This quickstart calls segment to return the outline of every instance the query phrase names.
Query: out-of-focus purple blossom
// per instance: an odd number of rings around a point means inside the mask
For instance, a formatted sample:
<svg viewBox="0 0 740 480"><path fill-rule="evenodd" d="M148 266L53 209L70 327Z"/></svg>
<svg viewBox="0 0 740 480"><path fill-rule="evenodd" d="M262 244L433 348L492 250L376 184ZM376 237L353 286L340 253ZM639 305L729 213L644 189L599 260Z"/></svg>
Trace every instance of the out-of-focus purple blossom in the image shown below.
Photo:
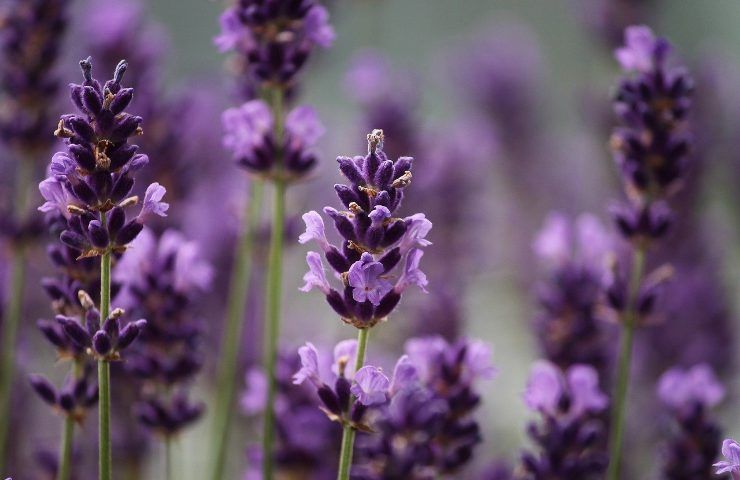
<svg viewBox="0 0 740 480"><path fill-rule="evenodd" d="M475 386L478 380L491 378L495 372L490 362L490 347L478 341L460 341L450 344L440 337L413 338L407 342L404 356L397 362L388 392L391 401L375 408L370 426L375 432L367 435L360 434L352 472L353 478L373 480L395 478L434 478L445 475L455 475L471 459L474 447L481 441L480 430L473 413L481 401ZM385 381L380 380L381 385L385 388Z"/></svg>
<svg viewBox="0 0 740 480"><path fill-rule="evenodd" d="M721 437L721 431L710 411L719 404L724 397L725 389L718 381L710 367L706 365L697 365L688 369L674 368L663 374L658 383L657 392L659 398L672 420L672 427L668 434L668 441L662 448L661 478L672 480L692 478L710 478L712 474L712 466L719 453L719 444Z"/></svg>
<svg viewBox="0 0 740 480"><path fill-rule="evenodd" d="M43 155L51 146L52 138L46 133L53 124L51 117L55 104L54 99L61 83L53 71L62 46L62 38L67 26L66 10L69 2L65 0L12 0L4 3L0 10L0 22L3 26L0 36L0 48L2 52L0 82L0 89L3 93L0 111L0 138L25 156Z"/></svg>
<svg viewBox="0 0 740 480"><path fill-rule="evenodd" d="M263 86L269 83L281 85L288 89L292 87L295 78L300 72L316 47L328 48L332 43L336 34L330 24L328 11L315 0L303 0L287 3L276 0L257 2L250 0L239 0L222 14L220 21L222 32L213 40L221 52L235 52L235 68L245 91L255 93Z"/></svg>
<svg viewBox="0 0 740 480"><path fill-rule="evenodd" d="M372 366L364 366L354 374L354 382L350 390L352 394L356 397L358 402L366 406L371 406L383 403L387 400L387 393L391 382L379 368Z"/></svg>
<svg viewBox="0 0 740 480"><path fill-rule="evenodd" d="M149 319L147 330L128 355L125 369L132 376L154 385L162 385L161 389L140 390L135 413L143 425L167 435L174 435L201 416L204 406L187 399L187 388L203 363L200 345L204 328L193 303L209 289L213 274L212 267L200 257L197 245L175 230L167 230L158 238L146 228L133 243L132 248L123 255L114 272L114 276L124 287L117 301L136 313ZM163 390L175 391L171 398L156 393Z"/></svg>
<svg viewBox="0 0 740 480"><path fill-rule="evenodd" d="M384 151L391 157L416 154L420 147L418 120L414 114L418 109L419 100L417 79L410 72L394 70L388 58L376 51L365 51L355 56L350 67L345 76L345 88L348 93L361 107L363 116L362 124L366 131L376 128L382 129L388 140L384 143Z"/></svg>
<svg viewBox="0 0 740 480"><path fill-rule="evenodd" d="M730 473L733 480L740 480L740 443L731 439L724 439L722 446L722 454L726 459L715 464L716 470L715 474Z"/></svg>
<svg viewBox="0 0 740 480"><path fill-rule="evenodd" d="M98 388L96 384L91 382L91 377L92 369L87 367L79 378L68 378L62 388L58 390L42 375L29 375L29 381L31 386L37 395L44 401L51 406L59 409L65 415L71 416L76 422L81 423L84 421L87 414L87 410L97 404L98 398Z"/></svg>
<svg viewBox="0 0 740 480"><path fill-rule="evenodd" d="M269 106L263 100L250 100L241 106L228 109L223 113L222 122L226 132L223 139L224 147L231 152L238 164L250 172L262 176L287 180L296 180L304 177L316 163L317 159L312 149L325 130L313 108L306 106L297 107L288 114L285 121L284 145L276 145L274 134L274 118Z"/></svg>
<svg viewBox="0 0 740 480"><path fill-rule="evenodd" d="M377 130L368 135L368 154L364 157L338 157L339 169L349 181L351 185L335 184L335 189L346 210L339 211L331 207L324 207L324 213L331 218L342 238L341 249L329 243L324 232L323 221L317 212L310 212L304 216L307 231L298 239L303 243L314 239L324 252L327 261L343 283L342 293L326 285L322 264L312 255L308 256L310 271L305 278L307 282L304 291L316 285L325 293L327 301L343 321L359 328L369 328L386 318L396 307L404 291L412 284L422 287L426 286L425 276L418 268L419 250L431 243L425 238L431 228L431 223L422 213L399 219L393 216L403 200L403 191L411 181L411 157L401 157L395 162L388 159L382 149L384 132ZM401 264L403 273L394 285L387 279Z"/></svg>
<svg viewBox="0 0 740 480"><path fill-rule="evenodd" d="M552 213L535 239L533 249L544 269L546 276L536 286L536 296L539 307L534 323L540 348L545 358L565 371L575 364L589 365L597 371L602 387L606 382L611 351L607 329L602 314L607 276L607 256L615 246L615 240L597 219L588 215L581 215L574 221L559 213Z"/></svg>
<svg viewBox="0 0 740 480"><path fill-rule="evenodd" d="M607 463L605 426L601 418L608 405L608 397L600 390L598 374L591 366L575 364L564 372L554 364L543 360L533 365L524 398L528 407L541 415L541 421L529 424L528 433L537 446L535 451L523 453L520 467L521 478L532 479L548 478L591 479L601 478L606 470Z"/></svg>

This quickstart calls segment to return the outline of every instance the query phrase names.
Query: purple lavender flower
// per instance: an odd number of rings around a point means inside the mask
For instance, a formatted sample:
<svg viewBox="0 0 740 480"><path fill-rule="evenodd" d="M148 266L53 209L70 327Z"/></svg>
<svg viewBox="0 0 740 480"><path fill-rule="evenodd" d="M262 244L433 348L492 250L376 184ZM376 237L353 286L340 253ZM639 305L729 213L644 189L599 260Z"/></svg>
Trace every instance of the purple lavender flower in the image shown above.
<svg viewBox="0 0 740 480"><path fill-rule="evenodd" d="M403 198L403 189L410 183L412 158L402 157L396 161L388 160L382 150L383 132L377 130L368 136L368 154L364 157L341 157L337 159L341 171L352 185L336 185L335 189L347 212L328 207L323 210L333 220L337 230L343 238L341 250L327 241L321 216L316 211L303 215L307 230L298 240L303 243L313 240L321 247L329 264L343 281L343 294L329 285L317 254L310 252L307 258L310 270L305 279L304 292L316 286L325 294L328 302L344 321L358 328L372 327L391 313L408 287L414 284L424 289L427 279L418 268L422 248L431 243L425 238L432 226L423 214L416 214L402 219L393 217ZM394 285L387 279L400 263L403 271Z"/></svg>
<svg viewBox="0 0 740 480"><path fill-rule="evenodd" d="M61 195L45 187L39 190L48 196L47 203L40 208L47 211L54 205L63 216L65 208L69 214L67 228L59 235L63 243L80 252L80 257L98 256L107 251L121 253L143 228L143 222L152 215L164 215L168 205L161 201L165 190L156 183L149 186L140 217L127 221L125 209L137 203L138 197L127 197L133 186L135 173L148 163L148 156L137 153L138 147L128 143L129 137L140 134L142 119L124 111L133 98L133 89L120 86L127 65L124 60L119 63L112 79L103 86L93 78L91 60L80 61L84 78L83 84L72 85L72 99L82 115L71 114L62 116L55 134L66 141L67 151L58 153L52 161L53 165L71 165L75 168L52 168L52 177L59 181L65 193ZM58 202L68 196L74 201L65 205Z"/></svg>
<svg viewBox="0 0 740 480"><path fill-rule="evenodd" d="M727 459L714 464L717 469L715 474L730 473L733 480L737 480L740 479L740 445L737 441L730 439L724 439L722 446L722 455Z"/></svg>
<svg viewBox="0 0 740 480"><path fill-rule="evenodd" d="M211 266L200 258L197 245L175 230L167 230L158 238L146 228L133 243L131 249L124 254L114 273L124 287L117 301L139 315L149 318L147 329L127 357L126 371L134 377L162 387L159 391L168 390L175 393L169 398L156 393L157 389L150 392L140 391L135 409L137 416L144 426L172 436L199 418L203 411L203 404L191 402L187 397L187 388L203 363L199 346L204 328L194 312L194 301L209 289L213 273Z"/></svg>
<svg viewBox="0 0 740 480"><path fill-rule="evenodd" d="M605 427L601 418L608 405L608 398L599 388L598 374L591 366L575 364L564 372L555 365L543 360L533 365L524 398L528 407L541 415L541 422L529 424L528 433L537 446L538 452L525 452L522 456L521 464L522 478L530 479L547 478L590 479L603 478L607 464Z"/></svg>
<svg viewBox="0 0 740 480"><path fill-rule="evenodd" d="M537 285L536 294L540 310L535 319L535 327L543 356L564 370L576 364L590 365L597 371L602 385L606 384L611 349L601 312L607 277L607 255L613 247L615 241L596 218L588 215L581 215L573 222L562 214L552 213L533 243L534 252L546 270L546 278Z"/></svg>
<svg viewBox="0 0 740 480"><path fill-rule="evenodd" d="M66 10L69 2L65 0L14 0L5 3L0 11L0 21L3 25L0 43L2 51L2 73L0 77L0 88L4 93L0 110L0 138L15 148L34 156L45 152L51 145L51 140L46 133L51 124L50 119L54 105L53 99L59 87L59 79L52 73L62 45L62 37L67 27Z"/></svg>
<svg viewBox="0 0 740 480"><path fill-rule="evenodd" d="M65 415L69 415L78 423L82 423L85 419L88 409L96 405L98 400L98 389L97 385L91 382L92 368L85 368L83 375L78 378L68 378L63 387L58 391L43 375L29 375L29 381L32 387L39 397L51 406L58 409Z"/></svg>
<svg viewBox="0 0 740 480"><path fill-rule="evenodd" d="M350 390L360 404L367 406L371 406L384 403L387 399L387 395L390 385L390 381L386 375L379 368L372 366L365 366L355 373L353 383ZM399 372L406 372L402 368ZM394 382L403 381L394 379Z"/></svg>
<svg viewBox="0 0 740 480"><path fill-rule="evenodd" d="M234 158L240 166L257 175L286 180L296 180L306 175L315 164L317 160L312 150L325 130L313 108L306 106L297 107L288 114L285 120L284 145L277 145L274 136L274 118L269 106L263 100L251 100L239 107L227 109L223 114L222 120L226 133L223 140L224 147L232 152Z"/></svg>
<svg viewBox="0 0 740 480"><path fill-rule="evenodd" d="M334 29L328 23L328 11L315 0L301 0L296 2L284 3L277 0L238 0L235 5L227 9L221 16L221 32L213 41L222 52L232 51L236 53L237 67L246 92L254 92L260 87L268 83L283 85L289 88L316 47L329 47L335 38Z"/></svg>
<svg viewBox="0 0 740 480"><path fill-rule="evenodd" d="M688 369L674 368L663 374L658 383L657 394L662 403L667 409L677 428L673 429L663 451L662 478L673 480L692 478L710 478L712 466L719 452L719 443L721 436L720 428L712 417L711 410L724 399L725 389L718 381L710 367L706 365L698 365Z"/></svg>
<svg viewBox="0 0 740 480"><path fill-rule="evenodd" d="M325 413L315 407L320 400L317 395L317 390L312 382L306 381L299 385L293 384L291 376L300 369L300 357L294 351L289 354L284 352L278 356L276 412L276 441L273 453L277 473L288 475L293 474L316 480L328 480L336 478L336 465L326 460L335 457L340 448L341 428L337 423L328 421ZM247 372L247 389L242 397L241 405L247 415L259 415L264 409L267 396L267 380L260 369L252 369ZM354 361L352 346L357 347L354 339L337 344L335 355L336 361L332 362L332 369L322 363L322 372L328 372ZM261 478L262 453L259 447L249 449L250 463L245 478ZM321 359L330 360L331 355L321 355ZM349 350L351 357L345 358ZM347 365L348 369L354 367Z"/></svg>
<svg viewBox="0 0 740 480"><path fill-rule="evenodd" d="M490 362L490 348L480 341L461 341L451 344L438 336L411 339L407 342L404 356L397 362L388 393L391 401L375 408L371 425L374 433L359 436L355 464L352 471L352 478L365 479L410 478L433 478L444 475L454 475L471 459L474 448L481 440L478 424L473 415L481 400L475 386L480 379L491 379L495 371Z"/></svg>
<svg viewBox="0 0 740 480"><path fill-rule="evenodd" d="M622 234L635 242L645 242L664 235L670 222L669 208L659 201L675 192L686 173L691 142L686 127L687 114L691 105L692 81L684 69L680 67L668 67L667 62L671 47L665 39L656 37L649 28L642 26L632 26L625 31L626 46L617 50L616 55L626 73L618 89L615 100L615 110L622 124L613 134L611 142L616 162L620 168L630 202L614 213Z"/></svg>

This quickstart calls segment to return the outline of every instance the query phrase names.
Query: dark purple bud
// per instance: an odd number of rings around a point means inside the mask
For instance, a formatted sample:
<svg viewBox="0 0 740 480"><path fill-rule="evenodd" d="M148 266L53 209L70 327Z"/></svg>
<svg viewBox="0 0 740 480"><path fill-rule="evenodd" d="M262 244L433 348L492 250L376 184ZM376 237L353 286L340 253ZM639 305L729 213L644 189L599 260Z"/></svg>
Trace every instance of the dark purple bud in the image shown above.
<svg viewBox="0 0 740 480"><path fill-rule="evenodd" d="M57 321L62 327L66 335L75 343L81 347L85 347L90 345L90 336L77 320L60 315L55 317Z"/></svg>
<svg viewBox="0 0 740 480"><path fill-rule="evenodd" d="M94 336L92 340L93 348L97 354L103 356L107 355L111 351L112 347L111 339L105 331L99 330Z"/></svg>
<svg viewBox="0 0 740 480"><path fill-rule="evenodd" d="M116 93L111 103L109 108L111 112L115 115L117 115L125 110L130 103L133 97L133 88L125 88Z"/></svg>
<svg viewBox="0 0 740 480"><path fill-rule="evenodd" d="M75 160L82 169L89 171L93 171L96 166L95 158L93 152L86 146L82 145L70 144L68 147L70 153L71 153Z"/></svg>
<svg viewBox="0 0 740 480"><path fill-rule="evenodd" d="M103 329L114 342L119 334L119 321L117 317L112 317L112 316L106 319L103 325Z"/></svg>
<svg viewBox="0 0 740 480"><path fill-rule="evenodd" d="M124 226L116 236L115 243L120 246L124 246L133 241L143 228L143 225L133 220Z"/></svg>
<svg viewBox="0 0 740 480"><path fill-rule="evenodd" d="M367 406L366 406L359 402L356 402L353 406L352 411L350 417L353 422L358 423L362 421L364 415L367 410Z"/></svg>
<svg viewBox="0 0 740 480"><path fill-rule="evenodd" d="M51 405L56 405L56 391L52 384L44 377L40 375L33 374L29 376L29 382L36 393L46 402Z"/></svg>
<svg viewBox="0 0 740 480"><path fill-rule="evenodd" d="M89 237L93 245L98 248L103 249L107 248L109 244L109 238L108 231L104 228L99 220L94 220L89 223L88 227Z"/></svg>
<svg viewBox="0 0 740 480"><path fill-rule="evenodd" d="M63 349L67 347L68 345L66 338L60 326L48 320L37 320L37 326L48 341L58 348Z"/></svg>
<svg viewBox="0 0 740 480"><path fill-rule="evenodd" d="M338 157L337 160L340 170L345 177L352 183L356 185L365 185L365 180L360 170L358 169L357 165L353 159L348 157Z"/></svg>
<svg viewBox="0 0 740 480"><path fill-rule="evenodd" d="M98 115L102 110L102 99L100 95L93 87L89 86L84 86L82 93L82 100L83 104L88 111L93 115Z"/></svg>
<svg viewBox="0 0 740 480"><path fill-rule="evenodd" d="M336 394L332 391L330 387L324 384L319 388L317 392L319 397L329 411L337 415L340 415L342 410L338 399Z"/></svg>
<svg viewBox="0 0 740 480"><path fill-rule="evenodd" d="M77 135L84 140L88 142L93 142L95 139L95 133L93 129L87 121L81 117L77 116L70 116L67 121L70 127L74 132Z"/></svg>
<svg viewBox="0 0 740 480"><path fill-rule="evenodd" d="M131 344L146 326L147 323L146 320L141 319L134 322L128 324L121 330L119 338L118 337L117 347L119 350L123 350Z"/></svg>
<svg viewBox="0 0 740 480"><path fill-rule="evenodd" d="M88 205L94 205L97 201L97 195L93 188L90 187L83 179L72 184L72 191L77 198L84 203Z"/></svg>
<svg viewBox="0 0 740 480"><path fill-rule="evenodd" d="M73 410L75 406L75 401L73 395L69 392L62 392L59 396L58 403L61 408L67 412L69 412Z"/></svg>
<svg viewBox="0 0 740 480"><path fill-rule="evenodd" d="M129 176L129 175L125 174L118 177L114 184L110 194L110 198L112 202L117 203L121 201L128 196L132 189L134 185L134 179Z"/></svg>
<svg viewBox="0 0 740 480"><path fill-rule="evenodd" d="M124 140L134 134L134 133L140 126L142 122L142 118L138 116L124 115L122 118L118 119L111 133L111 138L117 141Z"/></svg>
<svg viewBox="0 0 740 480"><path fill-rule="evenodd" d="M115 207L109 211L108 216L107 224L109 233L112 238L116 238L117 235L125 223L126 217L124 210L120 207Z"/></svg>
<svg viewBox="0 0 740 480"><path fill-rule="evenodd" d="M392 290L382 298L380 304L376 308L374 313L377 318L382 318L388 316L393 310L396 306L400 300L401 296L393 290Z"/></svg>
<svg viewBox="0 0 740 480"><path fill-rule="evenodd" d="M326 295L326 299L329 304L340 317L345 318L351 318L350 312L346 305L342 296L340 293L333 289Z"/></svg>
<svg viewBox="0 0 740 480"><path fill-rule="evenodd" d="M379 167L377 172L375 176L374 182L377 187L384 190L388 189L392 180L393 175L394 171L394 166L392 160L385 160Z"/></svg>
<svg viewBox="0 0 740 480"><path fill-rule="evenodd" d="M343 375L337 378L335 385L335 390L339 403L342 407L343 410L348 406L350 401L351 395L351 385L349 381Z"/></svg>
<svg viewBox="0 0 740 480"><path fill-rule="evenodd" d="M413 157L400 157L394 164L394 169L393 180L395 180L402 176L406 171L410 171L412 169Z"/></svg>

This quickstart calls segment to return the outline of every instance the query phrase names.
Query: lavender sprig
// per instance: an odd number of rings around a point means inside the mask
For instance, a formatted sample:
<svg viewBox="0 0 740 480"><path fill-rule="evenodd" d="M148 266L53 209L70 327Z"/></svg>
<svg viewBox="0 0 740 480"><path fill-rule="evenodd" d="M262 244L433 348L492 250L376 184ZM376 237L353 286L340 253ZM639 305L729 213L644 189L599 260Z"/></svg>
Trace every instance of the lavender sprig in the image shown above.
<svg viewBox="0 0 740 480"><path fill-rule="evenodd" d="M162 200L166 190L155 182L146 189L141 210L136 217L129 219L125 210L139 203L138 197L129 195L133 187L135 173L148 163L148 156L137 153L138 146L128 143L129 138L142 133L142 118L124 112L133 97L133 89L120 85L128 64L122 60L116 68L112 79L102 85L92 77L91 58L80 61L84 82L71 85L71 98L80 113L63 115L54 134L64 140L66 149L54 155L49 168L51 176L38 186L46 201L39 209L46 212L56 212L68 221L59 238L65 245L78 252L78 259L101 257L99 310L91 306L87 310L85 327L73 318L58 315L57 320L72 343L88 352L97 360L100 397L99 417L99 479L111 480L110 409L110 361L119 359L121 351L130 345L146 324L145 320L130 322L121 329L119 318L125 313L120 309L111 310L111 256L121 254L143 229L144 223L153 216L165 216L169 205Z"/></svg>
<svg viewBox="0 0 740 480"><path fill-rule="evenodd" d="M538 361L533 365L524 398L528 408L541 414L541 422L529 424L528 434L538 447L538 452L525 452L522 456L519 478L526 479L565 478L575 480L594 480L602 478L608 462L606 451L606 430L602 413L606 411L609 399L600 391L598 373L590 366L576 364L564 371L548 361Z"/></svg>
<svg viewBox="0 0 740 480"><path fill-rule="evenodd" d="M715 474L730 473L732 480L740 480L740 443L731 439L725 439L722 445L722 455L727 459L713 465L717 469Z"/></svg>
<svg viewBox="0 0 740 480"><path fill-rule="evenodd" d="M334 39L334 30L328 22L328 11L315 0L300 0L286 3L279 0L239 0L221 16L221 34L214 40L220 50L233 52L243 98L252 99L259 95L266 99L271 111L271 132L250 123L248 115L233 110L223 118L229 132L226 143L246 170L272 180L274 188L273 217L266 281L264 362L268 379L268 396L263 435L263 450L266 456L263 465L263 479L272 479L272 446L274 435L274 400L276 393L276 368L280 320L283 232L285 217L285 195L287 182L304 176L316 160L305 154L307 146L301 142L317 135L301 130L303 110L297 109L287 116L285 102L294 94L298 75L317 46L329 47ZM219 365L218 388L219 392L218 407L219 415L215 430L212 480L221 480L230 425L230 413L235 389L237 345L243 316L251 250L251 230L242 233L230 298L227 324L224 353ZM250 218L258 218L262 189L261 182L256 182L251 190ZM293 130L290 120L293 114L298 128Z"/></svg>
<svg viewBox="0 0 740 480"><path fill-rule="evenodd" d="M663 405L672 418L674 426L673 433L664 448L664 456L661 470L663 480L679 480L705 478L711 478L713 463L719 453L720 429L710 411L721 402L725 395L725 390L707 364L701 364L688 369L674 368L664 373L658 382L657 393Z"/></svg>
<svg viewBox="0 0 740 480"><path fill-rule="evenodd" d="M619 478L628 384L634 332L653 307L656 289L664 276L659 269L644 279L646 255L649 245L664 236L670 227L672 214L665 200L680 187L687 170L687 161L691 143L687 131L687 116L691 103L692 81L683 68L669 66L667 61L671 46L665 39L656 37L648 27L628 27L625 32L625 47L617 49L615 54L626 75L619 85L615 100L615 110L622 125L614 131L611 142L615 160L620 170L627 202L615 206L612 211L619 232L632 246L632 264L628 279L618 266L609 293L610 301L619 313L624 333L621 343L613 404L610 438L610 461L607 479L614 480Z"/></svg>
<svg viewBox="0 0 740 480"><path fill-rule="evenodd" d="M27 246L43 232L37 217L28 215L31 186L38 173L39 159L46 154L52 143L47 131L59 82L54 70L67 24L66 13L68 0L14 0L4 2L0 9L0 139L15 158L15 171L14 198L6 200L13 210L2 214L2 237L7 236L13 249L10 271L9 301L2 326L2 340L0 366L0 416L8 419L15 369L16 338L23 307L22 303L25 279ZM10 421L0 424L0 471L4 470L7 453L6 443Z"/></svg>
<svg viewBox="0 0 740 480"><path fill-rule="evenodd" d="M424 247L431 243L425 238L432 226L422 213L401 219L394 216L403 198L403 189L410 184L412 158L403 156L394 162L388 159L382 149L384 139L382 130L374 130L368 137L368 154L363 157L337 157L340 171L350 181L350 185L335 184L336 193L347 211L326 207L323 212L332 219L342 239L341 250L328 241L321 215L314 211L303 214L306 230L299 238L300 243L315 241L323 251L328 262L342 280L342 293L330 285L319 252L308 252L307 257L309 271L305 274L303 292L317 288L325 295L328 303L343 321L358 328L358 349L356 371L362 368L370 329L389 316L398 304L404 291L411 285L418 285L423 291L427 283L426 275L418 268ZM345 422L338 479L349 478L356 427ZM401 271L394 285L388 279L396 269Z"/></svg>

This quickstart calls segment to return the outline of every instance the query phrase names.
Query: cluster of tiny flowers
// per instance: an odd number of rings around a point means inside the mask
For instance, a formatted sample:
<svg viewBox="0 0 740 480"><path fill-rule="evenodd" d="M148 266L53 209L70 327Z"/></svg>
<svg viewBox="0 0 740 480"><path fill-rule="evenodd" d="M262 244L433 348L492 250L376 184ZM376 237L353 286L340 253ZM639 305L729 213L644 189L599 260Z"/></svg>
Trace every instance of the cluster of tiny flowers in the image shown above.
<svg viewBox="0 0 740 480"><path fill-rule="evenodd" d="M491 379L496 373L490 362L491 353L488 346L479 341L460 341L449 343L440 337L411 338L405 345L405 354L397 364L388 392L390 400L379 405L374 412L371 432L358 438L357 459L352 472L352 478L371 480L402 478L436 478L454 474L470 461L475 446L481 442L480 428L473 415L481 400L475 384L479 379Z"/></svg>
<svg viewBox="0 0 740 480"><path fill-rule="evenodd" d="M43 376L34 374L29 376L29 380L33 389L44 401L62 414L70 416L78 423L82 423L86 417L87 409L97 404L98 398L98 386L91 382L92 372L91 368L86 368L82 375L77 378L70 376L59 391Z"/></svg>
<svg viewBox="0 0 740 480"><path fill-rule="evenodd" d="M93 78L91 60L80 61L85 82L71 85L72 100L82 114L63 115L54 134L65 140L67 151L54 154L50 167L50 177L42 182L39 188L46 201L39 209L44 212L57 211L68 219L67 229L61 232L60 238L63 243L80 252L80 257L96 256L108 252L121 253L140 232L148 218L154 215L165 216L169 205L162 201L166 189L155 182L147 188L141 211L134 219L128 220L124 209L138 204L138 197L129 195L134 185L134 174L148 163L147 155L137 153L138 147L127 142L130 136L142 134L142 118L128 114L124 111L133 98L133 89L121 87L121 81L127 66L125 60L119 63L112 79L103 86Z"/></svg>
<svg viewBox="0 0 740 480"><path fill-rule="evenodd" d="M0 138L25 152L43 153L52 144L46 134L52 109L59 84L58 78L53 75L53 69L62 46L61 38L67 26L66 15L68 0L13 0L4 3L0 16L0 48L2 52L2 67L0 75L0 89L3 93L0 111Z"/></svg>
<svg viewBox="0 0 740 480"><path fill-rule="evenodd" d="M306 475L315 480L336 478L335 465L326 459L333 459L340 448L341 428L338 423L327 421L326 414L316 407L320 400L317 395L317 390L312 382L304 382L300 385L294 385L294 374L301 369L301 356L294 351L285 351L278 354L276 371L277 379L277 395L275 403L276 415L276 440L273 454L273 458L278 470L286 475ZM261 368L252 368L247 372L246 379L247 389L241 398L241 407L246 414L252 416L264 413L267 396L267 380ZM244 480L261 479L262 449L254 445L247 453L251 461ZM331 352L321 352L317 357L322 360L332 360ZM328 364L321 366L323 372L331 371L332 367ZM335 359L334 364L338 365L340 360L345 363L346 359Z"/></svg>
<svg viewBox="0 0 740 480"><path fill-rule="evenodd" d="M350 181L350 185L338 184L334 188L346 210L340 211L330 207L324 207L324 213L331 218L343 240L340 248L330 243L325 232L323 219L319 213L311 211L303 215L307 230L299 238L300 244L314 240L321 248L328 262L342 283L341 292L333 288L328 281L321 256L313 251L307 254L308 272L304 275L305 286L300 290L307 291L316 288L326 295L327 302L345 322L359 328L369 328L386 318L396 307L404 291L411 285L418 285L423 291L427 283L426 275L418 268L423 252L422 248L430 244L425 238L432 225L422 213L402 218L393 217L403 198L403 189L410 184L412 157L402 157L395 161L389 160L382 150L383 132L376 130L368 136L368 154L364 156L337 158L341 172ZM402 271L394 284L389 280L400 263Z"/></svg>
<svg viewBox="0 0 740 480"><path fill-rule="evenodd" d="M354 372L357 350L357 340L346 340L338 343L334 349L334 360L328 373L324 367L325 363L314 345L309 342L298 350L302 367L293 375L293 383L300 385L309 380L317 389L318 396L323 404L322 408L331 420L344 424L351 424L355 429L368 431L369 427L362 422L368 407L379 405L387 402L389 397L401 384L410 380L411 371L406 366L406 358L402 357L396 365L392 382L379 367L367 365ZM357 402L350 402L353 395Z"/></svg>
<svg viewBox="0 0 740 480"><path fill-rule="evenodd" d="M621 234L634 243L643 244L665 235L671 224L672 214L665 200L680 187L686 173L691 142L687 128L687 118L691 104L693 83L684 68L667 66L671 46L664 38L656 38L648 27L636 26L625 30L625 46L616 50L616 57L627 75L619 85L615 100L615 110L622 124L613 134L611 141L615 159L620 169L629 201L614 208L613 213Z"/></svg>
<svg viewBox="0 0 740 480"><path fill-rule="evenodd" d="M118 263L114 275L124 287L116 302L148 320L147 329L128 354L125 369L135 377L143 380L143 386L138 389L137 417L143 425L166 435L173 435L199 418L204 407L187 399L187 387L199 370L203 362L199 350L203 329L200 319L193 313L193 301L209 288L213 273L211 266L200 258L196 244L187 240L178 232L171 230L164 232L158 240L150 230L145 229Z"/></svg>
<svg viewBox="0 0 740 480"><path fill-rule="evenodd" d="M528 434L537 446L537 452L525 452L522 457L518 478L536 480L554 478L574 480L602 479L608 463L606 448L606 429L602 417L608 405L608 398L599 388L599 379L593 367L584 365L574 365L563 372L555 365L547 361L538 361L533 365L524 396L527 407L541 415L541 420L529 425Z"/></svg>
<svg viewBox="0 0 740 480"><path fill-rule="evenodd" d="M565 370L576 364L588 365L596 369L603 386L609 364L610 350L604 327L602 309L606 276L606 256L611 250L613 241L607 231L595 217L581 214L574 223L562 214L553 213L547 219L544 226L534 241L534 252L547 270L547 278L538 284L536 291L540 311L535 319L535 328L543 357Z"/></svg>
<svg viewBox="0 0 740 480"><path fill-rule="evenodd" d="M325 131L314 109L308 106L296 107L287 114L285 120L282 144L278 144L275 138L275 117L269 105L264 100L251 100L240 106L228 109L223 113L222 120L225 131L223 142L239 165L255 175L286 181L292 181L303 177L315 166L317 159L312 150Z"/></svg>
<svg viewBox="0 0 740 480"><path fill-rule="evenodd" d="M712 370L708 365L698 365L689 369L675 368L664 373L658 382L657 393L662 404L673 419L674 431L665 447L662 469L662 478L669 480L679 480L705 478L710 478L712 465L719 453L720 429L710 412L724 399L725 388L719 383Z"/></svg>
<svg viewBox="0 0 740 480"><path fill-rule="evenodd" d="M716 470L716 474L730 473L732 480L740 480L740 443L731 439L725 439L722 445L721 451L726 460L721 461L715 464Z"/></svg>
<svg viewBox="0 0 740 480"><path fill-rule="evenodd" d="M221 16L221 34L214 39L217 46L222 52L232 51L237 53L237 69L247 97L252 96L263 86L270 84L288 88L316 47L330 47L335 37L334 29L328 24L329 12L315 0L237 0L236 4L227 9Z"/></svg>

